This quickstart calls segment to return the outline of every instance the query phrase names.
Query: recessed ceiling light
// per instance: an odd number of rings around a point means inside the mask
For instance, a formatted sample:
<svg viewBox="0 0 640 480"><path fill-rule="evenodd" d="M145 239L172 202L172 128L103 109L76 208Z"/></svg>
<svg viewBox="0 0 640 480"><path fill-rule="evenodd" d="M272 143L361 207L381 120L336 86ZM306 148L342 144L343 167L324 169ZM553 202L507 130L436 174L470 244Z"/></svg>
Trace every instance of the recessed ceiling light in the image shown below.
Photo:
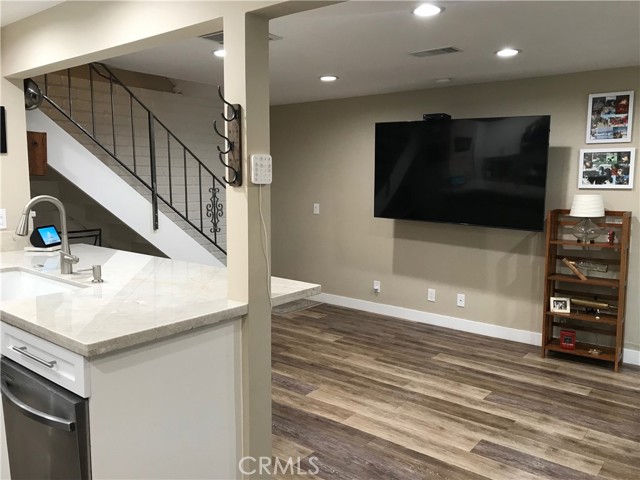
<svg viewBox="0 0 640 480"><path fill-rule="evenodd" d="M422 4L412 11L416 16L425 17L429 17L434 16L442 12L444 9L435 5L431 4Z"/></svg>
<svg viewBox="0 0 640 480"><path fill-rule="evenodd" d="M320 77L320 80L324 82L332 82L337 80L338 78L337 76L333 75L324 75Z"/></svg>
<svg viewBox="0 0 640 480"><path fill-rule="evenodd" d="M495 52L497 56L504 58L512 57L517 55L522 51L518 49L509 48L505 48L496 52Z"/></svg>
<svg viewBox="0 0 640 480"><path fill-rule="evenodd" d="M223 49L218 49L220 50L215 50L211 53L215 56L221 58L225 57L226 53L227 52Z"/></svg>
<svg viewBox="0 0 640 480"><path fill-rule="evenodd" d="M435 80L436 83L441 84L448 83L452 81L452 78L448 77L443 77L445 78L440 78Z"/></svg>

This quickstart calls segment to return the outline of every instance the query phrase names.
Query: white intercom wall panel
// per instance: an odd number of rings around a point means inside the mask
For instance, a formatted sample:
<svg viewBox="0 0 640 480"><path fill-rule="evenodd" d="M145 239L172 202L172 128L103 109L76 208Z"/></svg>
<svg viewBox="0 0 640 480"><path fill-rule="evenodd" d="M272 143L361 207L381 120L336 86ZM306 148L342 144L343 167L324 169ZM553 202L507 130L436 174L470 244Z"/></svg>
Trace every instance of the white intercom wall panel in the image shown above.
<svg viewBox="0 0 640 480"><path fill-rule="evenodd" d="M272 157L268 154L253 154L251 157L251 180L253 184L272 184Z"/></svg>

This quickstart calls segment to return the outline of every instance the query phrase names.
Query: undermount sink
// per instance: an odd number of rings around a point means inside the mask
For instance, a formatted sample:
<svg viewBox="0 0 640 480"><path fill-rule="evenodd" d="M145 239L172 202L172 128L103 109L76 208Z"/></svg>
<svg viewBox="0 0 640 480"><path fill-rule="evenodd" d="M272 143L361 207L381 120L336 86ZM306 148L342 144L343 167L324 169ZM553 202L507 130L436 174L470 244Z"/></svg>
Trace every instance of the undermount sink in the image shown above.
<svg viewBox="0 0 640 480"><path fill-rule="evenodd" d="M9 301L19 299L29 298L53 293L70 292L84 287L67 282L50 278L34 273L18 269L0 270L0 301Z"/></svg>

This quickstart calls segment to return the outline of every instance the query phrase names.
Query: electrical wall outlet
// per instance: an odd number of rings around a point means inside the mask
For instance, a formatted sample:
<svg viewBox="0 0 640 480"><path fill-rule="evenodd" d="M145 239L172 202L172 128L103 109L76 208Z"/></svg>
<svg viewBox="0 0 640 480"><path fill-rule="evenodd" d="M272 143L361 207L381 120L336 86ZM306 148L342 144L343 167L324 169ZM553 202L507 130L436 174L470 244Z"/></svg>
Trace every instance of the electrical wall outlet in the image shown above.
<svg viewBox="0 0 640 480"><path fill-rule="evenodd" d="M313 206L313 212L315 215L319 215L320 213L320 204L318 203L314 203Z"/></svg>
<svg viewBox="0 0 640 480"><path fill-rule="evenodd" d="M429 288L427 297L428 301L433 302L437 301L436 300L436 290L431 288Z"/></svg>
<svg viewBox="0 0 640 480"><path fill-rule="evenodd" d="M5 229L7 228L6 213L6 209L0 209L0 229Z"/></svg>
<svg viewBox="0 0 640 480"><path fill-rule="evenodd" d="M457 295L457 299L456 303L458 307L465 307L465 303L466 297L465 299L465 294L459 293Z"/></svg>
<svg viewBox="0 0 640 480"><path fill-rule="evenodd" d="M380 293L381 289L381 282L378 280L374 280L373 283L373 288L374 292L379 293Z"/></svg>

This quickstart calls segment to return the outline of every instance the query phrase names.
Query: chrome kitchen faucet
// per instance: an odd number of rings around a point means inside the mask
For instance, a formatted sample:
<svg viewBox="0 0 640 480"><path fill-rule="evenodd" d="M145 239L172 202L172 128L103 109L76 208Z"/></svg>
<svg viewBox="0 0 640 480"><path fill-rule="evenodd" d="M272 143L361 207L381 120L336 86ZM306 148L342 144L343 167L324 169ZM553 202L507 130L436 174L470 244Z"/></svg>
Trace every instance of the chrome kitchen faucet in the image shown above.
<svg viewBox="0 0 640 480"><path fill-rule="evenodd" d="M72 274L72 265L79 262L79 258L71 254L68 239L68 234L65 209L61 201L52 196L46 195L41 195L33 198L25 205L23 212L16 229L16 235L23 236L27 236L28 232L28 221L29 213L34 206L41 202L49 202L56 206L59 212L61 228L60 270L62 274Z"/></svg>

